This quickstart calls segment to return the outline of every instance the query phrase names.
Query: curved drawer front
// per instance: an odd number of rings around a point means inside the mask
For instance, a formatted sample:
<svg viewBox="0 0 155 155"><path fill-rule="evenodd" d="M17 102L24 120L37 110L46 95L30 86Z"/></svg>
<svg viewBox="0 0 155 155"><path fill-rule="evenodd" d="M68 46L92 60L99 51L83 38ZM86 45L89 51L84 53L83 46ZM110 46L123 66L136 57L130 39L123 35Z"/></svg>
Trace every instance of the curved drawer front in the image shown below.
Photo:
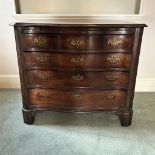
<svg viewBox="0 0 155 155"><path fill-rule="evenodd" d="M43 49L47 49L46 50L51 48L52 49L56 48L58 43L57 42L57 36L55 35L51 35L51 36L44 34L39 34L41 35L35 34L24 34L21 39L23 48L26 49L36 48L41 49L39 48Z"/></svg>
<svg viewBox="0 0 155 155"><path fill-rule="evenodd" d="M117 87L122 88L127 88L129 79L129 73L125 72L82 72L71 72L53 71L45 70L41 71L37 70L30 70L32 71L27 71L27 75L28 85L30 86L34 86L55 87L95 87L113 88Z"/></svg>
<svg viewBox="0 0 155 155"><path fill-rule="evenodd" d="M86 35L70 34L63 35L57 34L50 35L44 34L25 34L23 35L22 36L22 44L24 49L27 50L31 50L31 48L43 49L47 50L48 49L89 49L95 50L105 49L132 49L133 47L134 36L132 35L94 35L84 34Z"/></svg>
<svg viewBox="0 0 155 155"><path fill-rule="evenodd" d="M38 68L43 67L56 67L60 68L65 67L82 68L85 67L96 68L94 67L103 68L109 67L124 68L129 68L130 66L131 55L129 54L121 53L95 54L74 54L64 53L66 54L60 53L50 53L32 52L29 52L25 53L25 62L27 67L33 68L38 67Z"/></svg>
<svg viewBox="0 0 155 155"><path fill-rule="evenodd" d="M127 94L127 92L118 90L98 90L74 91L64 90L46 89L30 89L29 92L29 98L31 106L48 107L54 108L77 107L84 107L90 109L111 109L124 108L125 106Z"/></svg>

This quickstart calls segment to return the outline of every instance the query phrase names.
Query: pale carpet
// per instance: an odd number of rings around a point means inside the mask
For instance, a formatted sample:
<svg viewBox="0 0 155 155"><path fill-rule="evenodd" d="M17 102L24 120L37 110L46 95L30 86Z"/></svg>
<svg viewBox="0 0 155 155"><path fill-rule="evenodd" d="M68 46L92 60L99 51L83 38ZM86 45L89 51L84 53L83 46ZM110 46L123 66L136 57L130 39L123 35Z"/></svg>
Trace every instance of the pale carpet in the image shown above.
<svg viewBox="0 0 155 155"><path fill-rule="evenodd" d="M155 155L155 93L136 93L134 101L134 109L133 121L132 126L128 127L121 127L119 120L117 116L106 113L98 113L77 114L67 113L45 112L37 115L34 125L27 125L23 123L21 109L22 107L20 91L18 90L0 90L0 155Z"/></svg>

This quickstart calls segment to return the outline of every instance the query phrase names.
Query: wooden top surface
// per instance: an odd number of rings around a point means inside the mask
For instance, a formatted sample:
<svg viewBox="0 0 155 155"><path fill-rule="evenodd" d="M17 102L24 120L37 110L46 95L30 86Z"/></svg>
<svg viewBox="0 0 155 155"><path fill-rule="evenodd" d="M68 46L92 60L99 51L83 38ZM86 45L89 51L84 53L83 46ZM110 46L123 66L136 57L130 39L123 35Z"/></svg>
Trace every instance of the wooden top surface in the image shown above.
<svg viewBox="0 0 155 155"><path fill-rule="evenodd" d="M98 23L93 24L87 23L89 24L84 24L78 23L80 24L75 23L77 24L73 23L58 24L54 23L27 23L17 22L19 23L15 23L14 26L43 26L58 27L130 27L128 28L133 27L147 27L147 25L145 24L136 24L138 23L130 24L115 24L117 23L113 24L96 24Z"/></svg>

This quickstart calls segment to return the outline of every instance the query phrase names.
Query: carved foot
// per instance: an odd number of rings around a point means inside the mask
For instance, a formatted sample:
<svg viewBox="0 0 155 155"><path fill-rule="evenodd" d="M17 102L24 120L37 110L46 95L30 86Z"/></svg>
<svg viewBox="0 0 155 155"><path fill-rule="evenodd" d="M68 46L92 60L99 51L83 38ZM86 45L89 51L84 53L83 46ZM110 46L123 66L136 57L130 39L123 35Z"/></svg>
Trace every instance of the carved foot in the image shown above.
<svg viewBox="0 0 155 155"><path fill-rule="evenodd" d="M29 110L27 110L23 108L22 110L23 114L23 117L24 123L29 124L27 125L33 124L33 123L35 119L36 112L33 112Z"/></svg>
<svg viewBox="0 0 155 155"><path fill-rule="evenodd" d="M120 121L122 126L127 126L131 125L132 121L132 119L133 111L129 111L127 112L123 112L119 115Z"/></svg>

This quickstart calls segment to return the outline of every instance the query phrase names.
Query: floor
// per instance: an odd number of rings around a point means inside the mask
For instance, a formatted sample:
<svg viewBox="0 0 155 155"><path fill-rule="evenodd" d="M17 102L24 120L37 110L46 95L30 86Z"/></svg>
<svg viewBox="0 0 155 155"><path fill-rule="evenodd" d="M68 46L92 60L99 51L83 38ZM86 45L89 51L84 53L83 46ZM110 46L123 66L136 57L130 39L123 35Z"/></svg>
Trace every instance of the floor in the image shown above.
<svg viewBox="0 0 155 155"><path fill-rule="evenodd" d="M128 127L121 127L118 117L109 113L77 114L66 113L46 112L37 115L34 125L27 125L23 123L21 110L22 106L21 99L21 95L19 90L0 90L0 155L155 155L155 93L136 93L134 101L134 113L132 126Z"/></svg>

